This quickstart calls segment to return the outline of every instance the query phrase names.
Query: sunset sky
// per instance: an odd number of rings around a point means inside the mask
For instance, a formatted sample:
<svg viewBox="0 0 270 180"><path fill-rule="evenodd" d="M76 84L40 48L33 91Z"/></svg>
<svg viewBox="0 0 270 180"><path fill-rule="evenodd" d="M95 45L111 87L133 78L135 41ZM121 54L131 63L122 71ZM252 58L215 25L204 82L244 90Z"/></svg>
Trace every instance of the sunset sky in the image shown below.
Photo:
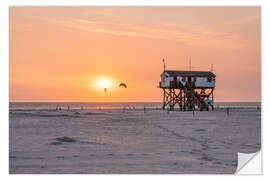
<svg viewBox="0 0 270 180"><path fill-rule="evenodd" d="M216 76L215 101L260 101L261 95L261 16L259 7L10 7L10 98L10 102L46 102L50 101L73 102L157 102L162 101L162 90L157 88L163 68L162 59L166 59L167 70L187 70L190 58L194 70L208 71L213 63ZM117 87L122 82L127 83L127 89ZM108 89L104 93L104 87Z"/></svg>

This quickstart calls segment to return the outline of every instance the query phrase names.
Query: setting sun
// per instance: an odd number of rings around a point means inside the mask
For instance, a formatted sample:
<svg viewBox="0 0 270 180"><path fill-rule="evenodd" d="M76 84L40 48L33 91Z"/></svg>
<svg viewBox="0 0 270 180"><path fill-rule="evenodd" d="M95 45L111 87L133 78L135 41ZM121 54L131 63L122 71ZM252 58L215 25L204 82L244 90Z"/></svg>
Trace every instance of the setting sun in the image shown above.
<svg viewBox="0 0 270 180"><path fill-rule="evenodd" d="M103 78L105 79L100 79L98 83L98 86L102 88L109 88L107 87L111 86L111 84L112 84L110 80Z"/></svg>

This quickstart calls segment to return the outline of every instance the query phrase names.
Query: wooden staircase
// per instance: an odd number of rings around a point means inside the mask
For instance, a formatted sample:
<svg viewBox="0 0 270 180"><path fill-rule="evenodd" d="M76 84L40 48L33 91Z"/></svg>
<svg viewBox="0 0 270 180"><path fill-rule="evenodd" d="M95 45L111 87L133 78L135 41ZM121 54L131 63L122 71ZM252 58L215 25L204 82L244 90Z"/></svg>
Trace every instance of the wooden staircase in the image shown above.
<svg viewBox="0 0 270 180"><path fill-rule="evenodd" d="M209 104L207 104L204 100L204 98L199 95L194 89L193 87L192 89L192 85L191 83L187 83L187 85L185 86L180 82L179 81L179 85L182 90L183 88L184 93L187 95L187 99L192 99L194 100L190 102L193 104L188 104L188 110L192 110L195 109L196 104L201 111L206 110L208 111L209 109Z"/></svg>

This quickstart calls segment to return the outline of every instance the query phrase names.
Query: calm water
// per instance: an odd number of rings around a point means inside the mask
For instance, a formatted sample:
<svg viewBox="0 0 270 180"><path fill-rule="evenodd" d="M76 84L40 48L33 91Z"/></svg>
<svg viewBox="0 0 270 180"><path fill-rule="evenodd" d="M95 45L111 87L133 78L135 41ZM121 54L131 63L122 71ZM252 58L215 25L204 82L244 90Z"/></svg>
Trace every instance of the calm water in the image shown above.
<svg viewBox="0 0 270 180"><path fill-rule="evenodd" d="M113 109L132 108L141 109L145 107L150 108L159 108L163 105L162 104L161 102L130 102L122 103L124 102L114 103L109 102L101 103L91 103L93 102L85 103L80 103L78 102L74 103L74 102L70 103L66 102L63 103L59 102L55 102L43 103L45 102L39 103L38 102L32 103L29 102L25 103L22 102L18 103L9 103L10 109L16 110L21 109L27 110L25 109L54 109L58 108L67 109L68 107L71 109ZM258 102L216 102L215 105L217 107L226 107L253 108L260 107L262 103Z"/></svg>

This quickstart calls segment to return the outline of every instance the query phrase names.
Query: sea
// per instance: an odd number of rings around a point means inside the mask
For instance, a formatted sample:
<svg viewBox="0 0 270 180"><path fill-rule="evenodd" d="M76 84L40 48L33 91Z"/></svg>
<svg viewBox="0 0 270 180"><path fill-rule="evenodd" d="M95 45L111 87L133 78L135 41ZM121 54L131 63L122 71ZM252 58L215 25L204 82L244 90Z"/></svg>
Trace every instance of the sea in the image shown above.
<svg viewBox="0 0 270 180"><path fill-rule="evenodd" d="M35 110L42 109L58 109L56 108L66 109L70 108L71 109L116 109L131 108L135 109L152 108L161 108L163 103L159 102L10 102L9 105L9 109L11 110L20 109L24 110L31 109ZM228 108L226 107L235 108L256 108L261 107L261 102L216 102L215 105L216 108Z"/></svg>

